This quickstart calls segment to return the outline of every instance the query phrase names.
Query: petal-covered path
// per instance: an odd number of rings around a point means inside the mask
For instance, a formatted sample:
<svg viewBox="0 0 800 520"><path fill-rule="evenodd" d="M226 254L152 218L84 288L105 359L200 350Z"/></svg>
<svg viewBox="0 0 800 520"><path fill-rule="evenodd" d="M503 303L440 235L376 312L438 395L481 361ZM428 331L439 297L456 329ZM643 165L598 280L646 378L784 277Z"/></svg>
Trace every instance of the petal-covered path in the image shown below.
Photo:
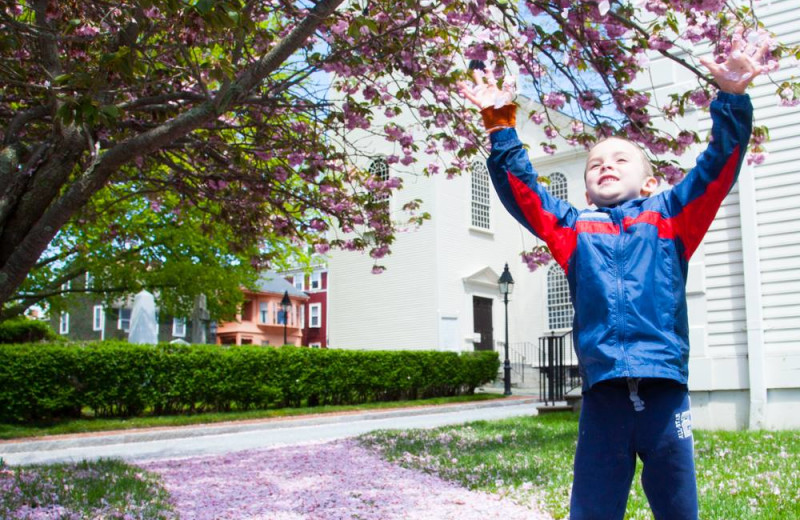
<svg viewBox="0 0 800 520"><path fill-rule="evenodd" d="M181 517L194 519L333 520L346 519L395 520L404 519L425 520L482 520L496 518L511 520L546 520L551 517L492 494L468 490L434 476L393 465L350 439L332 442L239 452L226 455L155 461L142 464L146 469L160 473Z"/></svg>

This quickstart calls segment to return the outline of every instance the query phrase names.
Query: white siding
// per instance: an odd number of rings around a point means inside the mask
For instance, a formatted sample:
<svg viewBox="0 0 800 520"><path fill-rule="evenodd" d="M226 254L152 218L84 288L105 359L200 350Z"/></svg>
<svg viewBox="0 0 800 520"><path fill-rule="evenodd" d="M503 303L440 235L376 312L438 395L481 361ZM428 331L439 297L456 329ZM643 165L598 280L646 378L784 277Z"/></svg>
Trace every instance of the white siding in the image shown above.
<svg viewBox="0 0 800 520"><path fill-rule="evenodd" d="M403 189L394 194L390 203L398 220L402 213L395 211L407 201L418 198L425 200L422 210L430 212L435 217L417 230L398 234L396 241L391 245L392 254L376 261L365 253L335 251L331 253L328 268L329 275L328 306L328 334L330 347L374 350L391 349L434 349L437 343L435 285L436 218L437 212L433 205L431 184L427 178L398 172L392 168L390 174L403 178ZM371 274L373 263L386 266L387 270L381 274Z"/></svg>
<svg viewBox="0 0 800 520"><path fill-rule="evenodd" d="M775 93L776 85L799 73L796 67L760 77L749 90L755 110L755 124L769 128L768 156L764 164L742 167L741 178L747 175L749 190L740 197L739 184L729 194L692 262L695 289L689 292L689 313L692 332L691 387L698 426L734 428L758 425L770 428L800 426L800 394L797 371L800 366L800 206L797 202L800 192L800 107L779 107ZM800 40L800 13L794 0L775 0L754 4L759 19L784 42L795 44ZM696 83L691 76L658 58L652 64L650 77L657 99L666 99L667 94L691 87ZM708 113L696 111L687 115L681 126L697 128L702 138L711 130ZM691 166L702 145L681 159L683 166ZM743 241L754 244L749 251L743 251ZM786 420L789 409L794 419Z"/></svg>
<svg viewBox="0 0 800 520"><path fill-rule="evenodd" d="M800 132L797 125L800 120L800 107L782 107L777 105L772 83L762 82L763 86L754 91L753 100L756 110L756 124L768 126L771 140L767 145L768 155L765 164L754 168L758 221L758 237L762 286L762 302L765 351L767 355L776 355L783 352L790 352L795 356L800 356L800 260L800 206L797 202L800 191ZM796 1L781 0L756 6L760 19L784 41L795 44L800 42L800 33L797 29L800 19ZM789 77L789 70L780 70L772 78L777 84Z"/></svg>

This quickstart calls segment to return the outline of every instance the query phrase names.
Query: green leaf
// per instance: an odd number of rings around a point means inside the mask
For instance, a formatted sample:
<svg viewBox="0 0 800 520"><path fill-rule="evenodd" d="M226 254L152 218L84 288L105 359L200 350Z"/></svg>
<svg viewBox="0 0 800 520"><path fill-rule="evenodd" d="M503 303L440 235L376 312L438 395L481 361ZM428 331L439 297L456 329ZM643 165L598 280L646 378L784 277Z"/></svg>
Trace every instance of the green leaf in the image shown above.
<svg viewBox="0 0 800 520"><path fill-rule="evenodd" d="M56 116L62 123L63 125L68 126L72 124L75 118L74 105L65 102L61 105L57 111Z"/></svg>
<svg viewBox="0 0 800 520"><path fill-rule="evenodd" d="M208 14L214 8L216 3L215 0L200 0L195 4L195 8L198 13L204 16Z"/></svg>
<svg viewBox="0 0 800 520"><path fill-rule="evenodd" d="M68 73L64 73L57 76L53 79L53 84L58 85L63 85L69 82L72 78L72 74Z"/></svg>

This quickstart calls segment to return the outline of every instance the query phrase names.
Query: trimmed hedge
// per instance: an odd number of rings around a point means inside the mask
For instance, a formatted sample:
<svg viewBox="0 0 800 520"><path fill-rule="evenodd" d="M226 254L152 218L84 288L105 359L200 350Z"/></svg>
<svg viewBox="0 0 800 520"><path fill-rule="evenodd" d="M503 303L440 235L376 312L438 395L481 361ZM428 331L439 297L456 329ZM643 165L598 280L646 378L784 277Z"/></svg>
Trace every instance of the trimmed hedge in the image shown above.
<svg viewBox="0 0 800 520"><path fill-rule="evenodd" d="M23 317L19 317L9 319L0 323L0 344L8 344L36 342L46 340L56 340L58 337L48 324L42 321L30 319Z"/></svg>
<svg viewBox="0 0 800 520"><path fill-rule="evenodd" d="M470 394L479 386L495 379L499 369L499 359L495 352L461 353L426 351L357 351L284 347L189 345L137 345L121 342L81 344L0 345L0 422L25 422L79 416L86 407L96 416L130 417L145 413L166 414L308 406L328 404L338 405Z"/></svg>

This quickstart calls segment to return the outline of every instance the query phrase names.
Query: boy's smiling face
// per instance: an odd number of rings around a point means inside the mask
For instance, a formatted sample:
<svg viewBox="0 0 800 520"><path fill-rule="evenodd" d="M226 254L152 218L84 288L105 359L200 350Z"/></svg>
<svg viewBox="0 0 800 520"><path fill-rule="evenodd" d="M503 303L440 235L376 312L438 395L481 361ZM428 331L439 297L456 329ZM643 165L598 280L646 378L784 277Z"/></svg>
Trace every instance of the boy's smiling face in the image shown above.
<svg viewBox="0 0 800 520"><path fill-rule="evenodd" d="M587 162L585 175L586 195L588 203L601 207L612 206L628 200L651 195L657 186L658 182L651 174L651 169L644 154L638 146L624 139L610 138L600 142L591 149Z"/></svg>

